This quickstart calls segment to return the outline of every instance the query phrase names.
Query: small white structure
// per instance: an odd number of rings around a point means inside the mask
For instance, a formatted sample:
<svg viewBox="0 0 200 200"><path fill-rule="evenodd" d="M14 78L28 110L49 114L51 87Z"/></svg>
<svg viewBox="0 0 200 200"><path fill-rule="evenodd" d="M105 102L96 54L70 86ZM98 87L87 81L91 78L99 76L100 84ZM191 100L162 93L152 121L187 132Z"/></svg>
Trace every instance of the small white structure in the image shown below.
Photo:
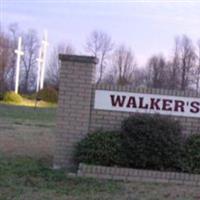
<svg viewBox="0 0 200 200"><path fill-rule="evenodd" d="M16 69L16 73L15 80L16 78L15 83L15 93L18 93L19 83L19 78L20 64L20 59L23 54L24 56L24 53L21 49L22 38L20 36L18 39L18 47L15 51L16 55L17 53Z"/></svg>
<svg viewBox="0 0 200 200"><path fill-rule="evenodd" d="M42 46L39 50L39 57L36 59L38 63L37 79L36 88L36 92L38 92L40 88L41 73L42 65L43 61L42 56Z"/></svg>
<svg viewBox="0 0 200 200"><path fill-rule="evenodd" d="M43 59L41 71L40 84L40 90L43 89L44 85L45 72L46 56L47 52L47 48L49 44L47 40L47 31L44 31L44 39L42 41L42 61Z"/></svg>

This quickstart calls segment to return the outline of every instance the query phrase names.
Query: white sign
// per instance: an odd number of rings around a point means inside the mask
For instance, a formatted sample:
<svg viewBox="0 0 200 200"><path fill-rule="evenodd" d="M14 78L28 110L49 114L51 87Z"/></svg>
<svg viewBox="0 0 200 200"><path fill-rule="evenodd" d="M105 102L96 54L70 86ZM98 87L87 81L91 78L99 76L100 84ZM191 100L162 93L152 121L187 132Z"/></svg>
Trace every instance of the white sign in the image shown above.
<svg viewBox="0 0 200 200"><path fill-rule="evenodd" d="M115 111L132 112L157 114L168 115L200 118L200 98L191 98L185 97L171 96L152 94L135 93L100 90L95 90L95 101L94 108L97 109Z"/></svg>

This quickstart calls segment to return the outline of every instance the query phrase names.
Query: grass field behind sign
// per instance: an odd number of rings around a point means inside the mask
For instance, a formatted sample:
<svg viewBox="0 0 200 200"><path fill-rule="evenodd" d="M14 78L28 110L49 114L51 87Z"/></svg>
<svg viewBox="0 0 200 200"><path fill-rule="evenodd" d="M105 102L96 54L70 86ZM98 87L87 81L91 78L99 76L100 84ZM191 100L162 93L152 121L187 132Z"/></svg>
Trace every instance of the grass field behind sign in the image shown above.
<svg viewBox="0 0 200 200"><path fill-rule="evenodd" d="M40 121L45 124L46 122L50 122L55 123L55 119L56 109L55 107L45 108L39 108L22 106L8 105L4 104L0 104L0 117L1 119L12 120L16 121L17 120L27 120L31 122L32 121Z"/></svg>

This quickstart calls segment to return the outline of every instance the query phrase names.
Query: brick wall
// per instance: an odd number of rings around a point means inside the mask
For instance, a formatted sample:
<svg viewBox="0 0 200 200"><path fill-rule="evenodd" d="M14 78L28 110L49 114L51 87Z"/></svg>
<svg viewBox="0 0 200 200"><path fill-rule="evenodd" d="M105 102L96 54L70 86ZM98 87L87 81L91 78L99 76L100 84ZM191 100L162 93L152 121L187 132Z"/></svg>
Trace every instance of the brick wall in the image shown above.
<svg viewBox="0 0 200 200"><path fill-rule="evenodd" d="M73 168L73 153L75 144L85 136L88 132L90 113L91 94L92 88L92 84L94 80L95 68L96 59L94 57L65 55L59 55L62 63L60 75L59 98L57 114L56 142L54 160L54 168L66 167L69 169Z"/></svg>
<svg viewBox="0 0 200 200"><path fill-rule="evenodd" d="M57 114L56 141L54 159L54 168L66 167L70 169L73 165L73 154L76 143L82 139L88 133L100 128L107 130L119 129L123 119L135 113L98 110L94 110L94 94L96 89L101 90L132 92L154 94L190 97L198 97L193 93L187 93L179 91L162 90L152 89L136 89L130 86L126 87L103 85L94 85L95 71L95 65L97 61L95 57L67 55L60 55L60 59L62 63L61 67L60 78L59 98ZM200 133L200 118L174 117L172 118L179 120L183 128L182 131L185 134Z"/></svg>
<svg viewBox="0 0 200 200"><path fill-rule="evenodd" d="M165 172L150 170L144 170L125 168L112 167L98 166L82 164L80 164L79 167L77 175L81 177L87 177L103 179L117 180L126 181L139 181L146 182L167 183L172 183L188 185L196 186L200 186L200 175L196 174L181 173L175 172Z"/></svg>

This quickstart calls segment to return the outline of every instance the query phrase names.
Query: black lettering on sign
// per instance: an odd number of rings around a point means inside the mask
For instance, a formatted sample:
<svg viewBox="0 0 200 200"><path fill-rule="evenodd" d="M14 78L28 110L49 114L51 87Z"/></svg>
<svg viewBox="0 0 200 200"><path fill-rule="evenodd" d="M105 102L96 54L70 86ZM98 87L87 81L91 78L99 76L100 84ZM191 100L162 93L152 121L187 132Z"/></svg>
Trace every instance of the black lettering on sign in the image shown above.
<svg viewBox="0 0 200 200"><path fill-rule="evenodd" d="M114 95L110 95L111 99L111 102L112 106L117 107L117 106L122 107L124 106L124 101L125 103L126 96Z"/></svg>
<svg viewBox="0 0 200 200"><path fill-rule="evenodd" d="M163 99L163 103L162 110L165 111L172 111L171 103L174 102L172 100L168 99Z"/></svg>
<svg viewBox="0 0 200 200"><path fill-rule="evenodd" d="M191 107L190 112L195 113L196 113L200 112L200 102L193 101L195 102L191 102Z"/></svg>
<svg viewBox="0 0 200 200"><path fill-rule="evenodd" d="M156 110L160 110L159 104L158 104L160 101L160 99L151 98L150 101L150 109Z"/></svg>
<svg viewBox="0 0 200 200"><path fill-rule="evenodd" d="M148 109L148 104L144 104L144 98L143 97L139 97L139 108L144 109Z"/></svg>
<svg viewBox="0 0 200 200"><path fill-rule="evenodd" d="M181 100L175 100L175 106L174 111L179 112L180 111L181 112L185 112L184 105L185 107L185 102Z"/></svg>
<svg viewBox="0 0 200 200"><path fill-rule="evenodd" d="M135 97L132 97L132 95L129 99L127 105L125 106L131 108L129 107L133 108L136 108L137 106L136 107L136 102Z"/></svg>

